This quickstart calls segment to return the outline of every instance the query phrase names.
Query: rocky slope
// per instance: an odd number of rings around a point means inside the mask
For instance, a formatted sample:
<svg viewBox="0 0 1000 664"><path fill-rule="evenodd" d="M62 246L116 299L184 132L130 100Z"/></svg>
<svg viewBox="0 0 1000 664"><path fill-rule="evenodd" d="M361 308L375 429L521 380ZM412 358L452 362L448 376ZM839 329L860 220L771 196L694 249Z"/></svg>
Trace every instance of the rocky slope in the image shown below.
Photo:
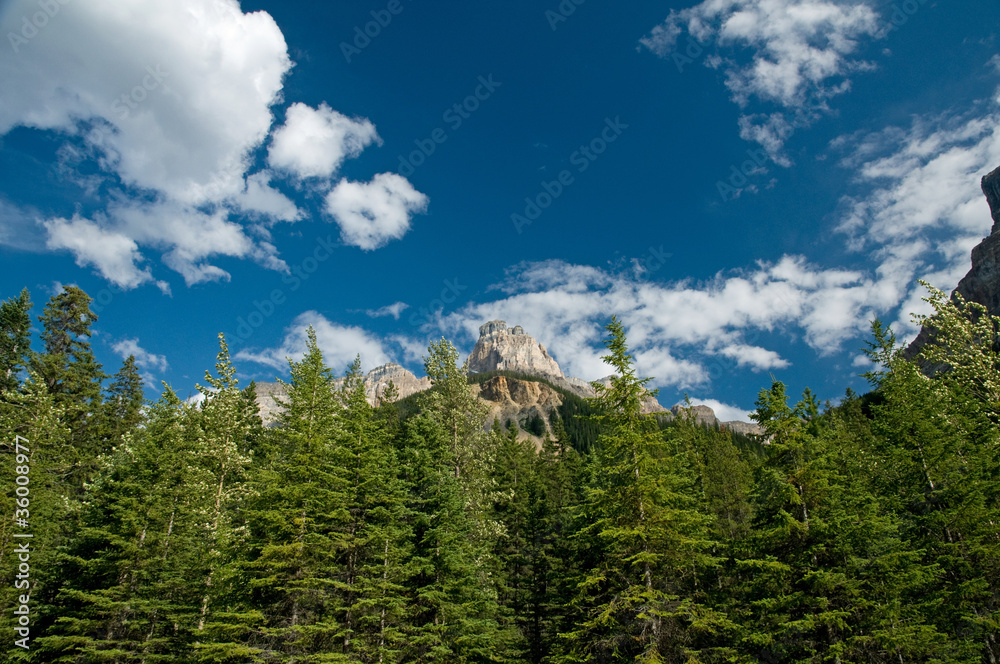
<svg viewBox="0 0 1000 664"><path fill-rule="evenodd" d="M990 235L971 251L971 269L958 284L952 295L959 292L966 301L973 301L985 305L991 315L1000 315L1000 167L981 178L981 188L987 200L993 222ZM910 358L915 357L921 348L932 339L932 332L925 327L906 350L905 355ZM932 372L937 368L929 368Z"/></svg>
<svg viewBox="0 0 1000 664"><path fill-rule="evenodd" d="M505 321L494 320L480 326L480 336L468 360L469 373L503 371L542 378L560 388L584 398L595 397L595 392L591 384L578 378L566 377L543 345L525 333L521 326L508 327ZM558 391L542 382L499 376L469 387L490 406L488 426L496 419L503 425L510 421L522 424L539 415L544 422L547 431L551 431L550 417L563 403L563 398ZM398 364L386 364L372 370L363 378L369 403L377 406L390 380L395 385L400 399L430 388L432 383L428 377L417 378L414 374ZM273 423L282 409L275 399L287 400L287 391L281 383L260 383L257 387L261 414L266 423ZM760 432L757 425L741 422L720 423L708 406L695 406L696 421L711 426L721 424L735 431L752 434ZM647 395L642 402L642 413L665 413L669 418L677 414L679 406L668 412L652 395ZM539 442L539 438L522 430L522 435ZM606 385L611 381L609 376L596 381Z"/></svg>

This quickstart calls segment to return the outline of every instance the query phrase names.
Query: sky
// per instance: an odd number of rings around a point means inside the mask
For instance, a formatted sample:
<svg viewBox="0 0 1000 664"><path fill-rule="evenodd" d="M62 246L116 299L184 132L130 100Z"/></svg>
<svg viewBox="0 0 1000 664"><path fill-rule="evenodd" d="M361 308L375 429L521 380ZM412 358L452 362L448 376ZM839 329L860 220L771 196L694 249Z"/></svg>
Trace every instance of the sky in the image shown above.
<svg viewBox="0 0 1000 664"><path fill-rule="evenodd" d="M0 0L0 300L29 288L37 314L62 287L76 284L95 299L94 352L110 375L134 354L154 399L163 380L186 397L213 364L224 332L242 381L286 378L288 359L302 356L305 328L312 324L328 363L340 375L358 353L366 370L393 360L421 375L427 344L445 336L466 356L488 319L519 325L545 345L566 374L592 381L610 373L602 360L604 327L615 314L623 321L640 376L651 376L664 406L689 398L713 406L723 419L746 419L760 390L781 379L794 396L808 386L823 400L866 389L864 348L873 318L884 320L904 343L917 334L909 314L927 312L921 279L949 292L970 267L970 252L992 226L979 178L1000 164L1000 4L990 0L721 0L627 3L575 0L445 3L399 0L288 2L213 0Z"/></svg>

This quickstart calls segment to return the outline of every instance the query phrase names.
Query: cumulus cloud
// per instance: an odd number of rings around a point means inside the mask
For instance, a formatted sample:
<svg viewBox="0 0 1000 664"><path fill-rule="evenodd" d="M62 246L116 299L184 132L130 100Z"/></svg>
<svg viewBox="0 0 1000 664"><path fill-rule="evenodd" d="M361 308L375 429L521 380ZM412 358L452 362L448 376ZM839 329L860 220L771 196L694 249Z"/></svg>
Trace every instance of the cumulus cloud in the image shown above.
<svg viewBox="0 0 1000 664"><path fill-rule="evenodd" d="M170 367L166 357L162 355L157 355L142 348L136 338L124 339L112 345L112 348L123 360L132 355L135 359L137 366L143 369L152 370L165 371Z"/></svg>
<svg viewBox="0 0 1000 664"><path fill-rule="evenodd" d="M142 259L135 241L123 234L108 230L90 220L75 216L69 220L61 218L47 220L44 224L48 232L47 246L51 249L68 249L74 254L78 266L93 266L105 278L126 288L133 288L152 279L151 271L147 268L140 271L136 266Z"/></svg>
<svg viewBox="0 0 1000 664"><path fill-rule="evenodd" d="M807 126L829 110L828 99L850 90L850 75L874 67L857 56L861 42L878 38L883 30L877 12L864 0L706 0L696 6L672 13L639 42L660 57L671 59L681 68L694 62L690 54L701 54L705 65L722 71L733 101L750 111L740 118L741 137L760 143L779 164L791 165L782 152L783 145L796 128ZM678 39L686 30L692 41L680 48Z"/></svg>
<svg viewBox="0 0 1000 664"><path fill-rule="evenodd" d="M472 303L448 315L439 315L430 325L456 338L475 341L481 321L499 318L522 326L549 348L566 373L591 380L607 374L607 366L601 361L603 328L612 314L617 314L624 324L640 373L654 376L657 386L703 387L716 378L742 366L756 371L788 367L789 363L778 351L761 342L769 334L800 336L821 355L838 351L843 342L860 334L869 326L868 308L876 294L875 283L865 272L818 268L800 257L786 256L774 263L759 263L754 269L723 272L707 282L652 283L590 267L569 264L555 260L517 265L496 288L505 296L492 302ZM837 300L846 300L845 308L852 315L828 316L823 313Z"/></svg>
<svg viewBox="0 0 1000 664"><path fill-rule="evenodd" d="M374 126L368 119L353 119L339 113L323 103L317 110L301 103L294 103L287 109L285 124L274 131L268 154L268 163L274 168L285 170L302 179L313 177L328 178L337 172L344 159L358 156L366 146L374 142L382 143Z"/></svg>
<svg viewBox="0 0 1000 664"><path fill-rule="evenodd" d="M690 398L692 405L702 405L710 407L720 421L725 422L737 421L750 422L750 415L752 411L748 411L732 405L726 404L714 399L706 399Z"/></svg>
<svg viewBox="0 0 1000 664"><path fill-rule="evenodd" d="M226 279L230 276L212 260L219 256L250 259L269 269L287 270L267 232L269 224L301 220L306 214L274 183L277 178L331 177L343 161L379 139L370 120L348 118L322 103L317 110L296 102L287 109L284 124L274 130L267 170L253 169L272 129L274 106L283 103L283 81L292 66L283 34L267 12L243 13L237 0L97 0L81 3L59 3L59 13L27 41L12 43L12 52L0 59L0 87L9 92L0 108L0 137L17 127L49 132L64 142L56 152L57 168L64 183L76 185L104 208L81 219L60 211L37 214L38 225L47 232L47 248L72 252L79 266L87 265L124 289L155 281L146 253L158 251L165 265L181 274L188 284ZM365 189L356 214L347 201L338 210L347 225L346 237L371 249L406 231L409 209L421 206L426 199L401 179ZM0 15L0 33L19 35L21 17L39 11L33 0L13 0ZM13 205L14 215L0 209L0 243L17 246L7 228L28 215ZM368 230L355 215L373 215Z"/></svg>
<svg viewBox="0 0 1000 664"><path fill-rule="evenodd" d="M369 182L365 183L342 180L326 197L326 210L340 226L342 239L345 243L367 250L377 249L392 240L401 238L409 229L411 216L425 210L429 201L427 196L419 192L403 177L394 173L380 173Z"/></svg>
<svg viewBox="0 0 1000 664"><path fill-rule="evenodd" d="M308 311L298 315L286 330L285 338L278 347L260 350L243 350L236 355L236 359L248 361L267 366L283 373L288 367L288 358L297 361L303 357L306 350L307 328L311 325L315 330L318 346L323 353L325 362L338 373L342 373L354 360L356 355L360 354L364 371L392 361L381 340L364 329L354 326L346 326L332 322L316 311Z"/></svg>

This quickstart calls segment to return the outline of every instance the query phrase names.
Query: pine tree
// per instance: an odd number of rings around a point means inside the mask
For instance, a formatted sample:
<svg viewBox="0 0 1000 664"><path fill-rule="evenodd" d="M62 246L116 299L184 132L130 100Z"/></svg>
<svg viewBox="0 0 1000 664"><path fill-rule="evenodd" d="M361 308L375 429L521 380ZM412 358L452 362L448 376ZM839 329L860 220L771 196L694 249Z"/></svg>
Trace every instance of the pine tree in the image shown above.
<svg viewBox="0 0 1000 664"><path fill-rule="evenodd" d="M42 640L42 653L46 662L170 662L188 659L203 592L190 576L201 567L203 552L202 506L193 498L191 489L207 479L197 454L198 426L191 407L184 406L173 392L167 387L143 426L126 432L112 453L102 458L101 468L93 484L88 487L77 532L60 557L59 619Z"/></svg>
<svg viewBox="0 0 1000 664"><path fill-rule="evenodd" d="M192 582L198 584L201 593L196 628L199 641L195 644L197 660L204 662L224 662L256 655L260 649L245 642L247 636L260 625L261 615L240 603L245 587L240 576L240 560L246 536L245 511L250 491L247 480L253 453L253 442L263 426L258 415L249 413L246 395L240 391L224 335L220 333L215 377L206 371L207 386L196 385L204 398L199 416L200 432L196 445L196 454L205 479L191 488L202 513L204 558L200 568L193 571Z"/></svg>
<svg viewBox="0 0 1000 664"><path fill-rule="evenodd" d="M514 634L500 622L495 581L491 576L495 564L490 555L482 515L491 492L482 489L488 480L476 470L474 451L483 437L483 408L470 393L462 371L456 366L457 352L446 340L431 345L424 363L435 387L420 396L421 413L406 421L398 448L410 491L413 527L412 575L408 583L410 624L403 662L461 662L502 661Z"/></svg>
<svg viewBox="0 0 1000 664"><path fill-rule="evenodd" d="M399 477L395 454L381 422L368 402L358 357L346 373L340 396L342 403L342 425L334 452L334 462L344 475L346 485L344 505L348 513L344 548L334 583L341 601L339 638L345 655L356 661L371 662L396 661L405 645L405 583L409 575L408 566L410 533L405 488Z"/></svg>
<svg viewBox="0 0 1000 664"><path fill-rule="evenodd" d="M29 365L30 349L30 328L31 322L29 312L32 306L28 289L23 289L17 298L11 298L0 304L0 399L4 391L13 391L20 385L21 372Z"/></svg>
<svg viewBox="0 0 1000 664"><path fill-rule="evenodd" d="M0 485L4 488L0 498L0 508L5 516L0 522L0 573L7 582L0 587L0 626L9 639L0 649L8 655L5 661L42 662L37 656L38 637L43 636L60 614L52 602L59 585L56 570L57 551L72 534L77 505L64 481L68 469L69 431L62 419L63 412L36 375L30 374L18 392L7 392L0 402ZM19 618L12 612L23 603L16 600L28 594L31 626L27 650L13 644L24 635L15 636ZM28 549L29 576L18 578L21 550L26 545Z"/></svg>
<svg viewBox="0 0 1000 664"><path fill-rule="evenodd" d="M698 645L691 625L704 625L712 613L700 603L695 591L700 574L715 562L707 552L713 543L707 537L710 520L698 512L690 494L692 481L670 455L658 426L652 418L641 415L641 402L650 379L637 379L621 322L612 317L605 344L609 352L603 359L616 371L609 385L593 384L598 394L595 403L603 429L595 456L594 486L589 490L584 510L587 524L577 536L596 542L600 553L579 584L580 594L575 601L584 613L582 621L567 637L570 647L564 661L686 661Z"/></svg>
<svg viewBox="0 0 1000 664"><path fill-rule="evenodd" d="M102 420L100 426L100 434L103 440L102 447L111 448L119 444L123 436L136 430L143 420L144 391L142 378L140 377L134 356L130 355L124 362L122 368L113 376L111 384L108 386L102 408Z"/></svg>
<svg viewBox="0 0 1000 664"><path fill-rule="evenodd" d="M44 345L44 353L33 355L32 368L45 383L47 391L64 411L63 422L70 427L70 440L76 456L68 481L74 485L79 493L96 472L98 455L109 450L103 447L98 426L102 402L101 386L105 376L90 347L91 327L98 317L90 310L91 297L75 286L68 286L59 294L51 298L39 319L43 326L41 337Z"/></svg>

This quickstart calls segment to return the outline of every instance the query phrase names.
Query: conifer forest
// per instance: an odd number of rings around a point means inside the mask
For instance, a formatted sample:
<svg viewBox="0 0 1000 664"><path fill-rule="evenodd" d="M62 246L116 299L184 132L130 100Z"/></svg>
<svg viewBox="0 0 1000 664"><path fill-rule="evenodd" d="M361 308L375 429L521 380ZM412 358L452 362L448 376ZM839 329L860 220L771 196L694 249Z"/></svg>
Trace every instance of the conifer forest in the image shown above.
<svg viewBox="0 0 1000 664"><path fill-rule="evenodd" d="M540 449L503 422L489 422L454 346L444 338L427 347L424 367L434 387L404 400L386 393L375 407L366 398L359 361L348 367L329 367L311 331L306 355L289 363L288 398L278 422L265 427L258 412L254 384L240 382L222 334L216 363L198 386L201 399L184 399L168 385L145 387L132 357L111 375L95 359L89 340L96 319L87 293L69 285L42 306L26 291L8 295L0 310L0 585L2 661L46 664L530 662L797 663L996 663L1000 657L1000 321L980 306L928 289L935 315L921 321L934 337L914 358L904 353L888 327L874 320L868 342L870 391L822 404L810 393L791 395L778 379L761 386L753 417L766 434L747 437L682 416L670 420L640 413L647 382L617 317L607 321L604 360L615 377L574 415L531 424L546 435Z"/></svg>

